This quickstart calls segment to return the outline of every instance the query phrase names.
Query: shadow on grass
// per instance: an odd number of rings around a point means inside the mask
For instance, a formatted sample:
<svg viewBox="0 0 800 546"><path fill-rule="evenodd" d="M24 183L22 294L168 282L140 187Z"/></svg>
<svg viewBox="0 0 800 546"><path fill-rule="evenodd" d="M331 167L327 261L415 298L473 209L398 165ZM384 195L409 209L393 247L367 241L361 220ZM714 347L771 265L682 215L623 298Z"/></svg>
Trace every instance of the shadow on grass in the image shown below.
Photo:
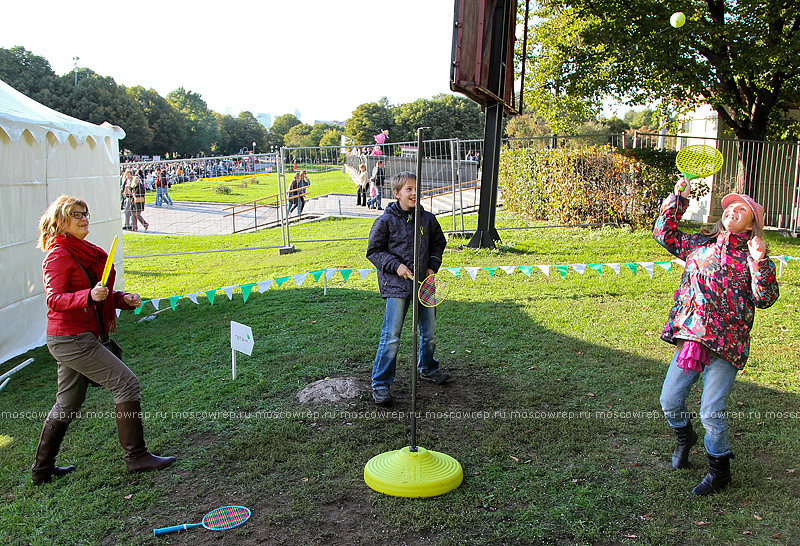
<svg viewBox="0 0 800 546"><path fill-rule="evenodd" d="M798 465L797 396L739 381L729 401L736 459L733 465L734 483L724 494L701 500L688 493L705 473L704 451L699 443L687 471L668 471L672 438L657 403L669 353L657 339L640 342L636 315L594 324L630 350L615 349L549 328L539 307L554 296L529 296L526 302L445 302L437 311L437 356L454 377L448 386L418 385L419 445L452 455L463 464L465 483L447 495L429 500L394 498L372 492L363 482L363 466L376 454L408 445L410 432L411 318L407 318L394 392L398 400L392 408L376 409L369 395L335 405L308 407L296 403L295 394L313 380L331 376L352 376L368 382L383 313L382 299L370 291L300 288L251 296L246 305L220 297L213 306L187 303L140 325L133 314L122 315L117 338L126 350L126 362L142 380L147 439L154 453L178 455L178 464L160 473L131 476L124 473L112 419L100 415L112 408L110 393L92 388L83 411L100 414L76 421L70 428L59 461L77 464L80 470L39 489L28 485L28 471L41 424L39 419L2 417L0 434L12 437L11 445L0 444L0 483L6 503L0 507L0 538L4 543L65 544L86 543L169 544L624 544L666 544L734 543L747 535L749 544L773 543L776 532L791 544L800 538L795 518L798 502L795 469ZM0 394L1 411L46 412L54 400L55 366L44 348L28 352L37 359ZM225 504L244 504L254 515L242 528L219 534L198 530L153 540L151 528L198 520L210 509ZM255 339L253 357L237 356L238 379L230 381L229 321L251 325ZM585 307L564 296L564 313L581 313L604 303L592 300ZM695 391L689 408L697 408L699 396Z"/></svg>

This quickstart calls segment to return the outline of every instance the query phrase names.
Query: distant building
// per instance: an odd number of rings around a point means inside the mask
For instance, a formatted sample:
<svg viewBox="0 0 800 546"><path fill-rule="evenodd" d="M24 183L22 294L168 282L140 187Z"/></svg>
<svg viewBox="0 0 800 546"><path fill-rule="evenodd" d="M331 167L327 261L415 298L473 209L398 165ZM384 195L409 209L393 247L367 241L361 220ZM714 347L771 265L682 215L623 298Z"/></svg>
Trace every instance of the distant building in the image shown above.
<svg viewBox="0 0 800 546"><path fill-rule="evenodd" d="M270 114L264 113L258 113L256 118L261 125L267 130L271 127L272 123L272 119Z"/></svg>
<svg viewBox="0 0 800 546"><path fill-rule="evenodd" d="M302 120L300 111L298 110L300 109L295 109L294 114L294 115L298 120Z"/></svg>

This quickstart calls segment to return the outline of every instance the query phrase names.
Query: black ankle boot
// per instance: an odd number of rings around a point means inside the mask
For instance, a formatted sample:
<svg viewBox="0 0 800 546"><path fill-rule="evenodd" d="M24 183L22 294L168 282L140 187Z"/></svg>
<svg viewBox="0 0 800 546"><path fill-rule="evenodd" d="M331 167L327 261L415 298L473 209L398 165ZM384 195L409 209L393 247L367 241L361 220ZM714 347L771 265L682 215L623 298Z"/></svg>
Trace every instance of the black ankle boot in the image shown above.
<svg viewBox="0 0 800 546"><path fill-rule="evenodd" d="M730 460L735 457L732 452L728 454L720 457L714 457L708 454L708 472L703 481L692 490L693 494L701 496L713 495L719 492L731 482L730 465Z"/></svg>
<svg viewBox="0 0 800 546"><path fill-rule="evenodd" d="M673 452L671 465L673 470L681 469L688 466L688 459L691 448L698 442L698 435L693 429L690 421L687 425L681 428L673 428L674 432L677 439L677 443Z"/></svg>

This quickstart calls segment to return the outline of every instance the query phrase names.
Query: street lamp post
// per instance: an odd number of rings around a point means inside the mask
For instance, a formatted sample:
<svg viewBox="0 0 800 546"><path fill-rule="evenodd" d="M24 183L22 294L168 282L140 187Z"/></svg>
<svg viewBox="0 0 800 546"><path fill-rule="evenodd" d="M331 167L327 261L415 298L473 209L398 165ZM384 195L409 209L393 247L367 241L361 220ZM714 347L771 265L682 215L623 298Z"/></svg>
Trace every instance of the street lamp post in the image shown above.
<svg viewBox="0 0 800 546"><path fill-rule="evenodd" d="M74 62L74 84L76 87L77 83L77 63L80 59L80 58L76 56L72 58Z"/></svg>

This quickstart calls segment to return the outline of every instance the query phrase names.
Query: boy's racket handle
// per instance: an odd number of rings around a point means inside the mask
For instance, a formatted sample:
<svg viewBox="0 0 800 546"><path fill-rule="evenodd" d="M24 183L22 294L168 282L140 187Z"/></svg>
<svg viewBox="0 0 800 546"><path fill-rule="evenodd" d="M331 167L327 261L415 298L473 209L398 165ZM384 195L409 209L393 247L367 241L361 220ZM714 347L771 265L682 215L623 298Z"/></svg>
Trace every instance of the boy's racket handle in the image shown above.
<svg viewBox="0 0 800 546"><path fill-rule="evenodd" d="M201 525L201 523L194 524L185 524L168 527L155 529L153 530L154 536L171 533L195 527Z"/></svg>

